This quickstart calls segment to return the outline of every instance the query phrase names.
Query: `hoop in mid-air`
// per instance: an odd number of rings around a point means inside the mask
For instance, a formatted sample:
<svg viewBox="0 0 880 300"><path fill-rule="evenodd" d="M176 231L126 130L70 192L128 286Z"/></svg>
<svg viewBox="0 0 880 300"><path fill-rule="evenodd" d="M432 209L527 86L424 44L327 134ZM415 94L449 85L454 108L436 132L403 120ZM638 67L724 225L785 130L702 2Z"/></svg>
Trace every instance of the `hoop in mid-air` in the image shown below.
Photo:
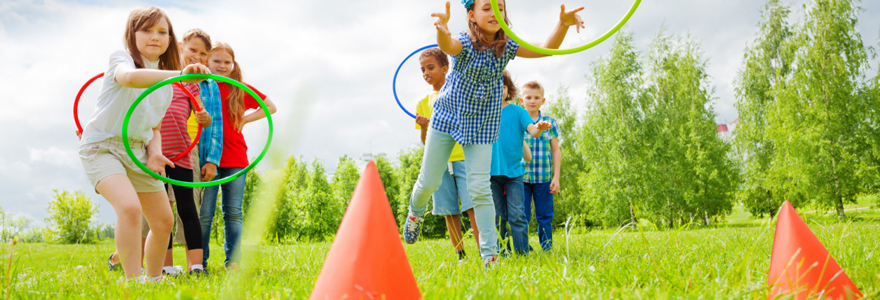
<svg viewBox="0 0 880 300"><path fill-rule="evenodd" d="M400 64L395 72L393 79L392 86L393 94L396 101L398 105L404 112L410 116L415 119L416 116L403 107L399 99L396 90L396 81L398 74L402 67L407 61L411 57L416 54L426 49L435 47L439 46L436 43L431 45L425 46L416 50L407 56Z"/></svg>
<svg viewBox="0 0 880 300"><path fill-rule="evenodd" d="M270 146L273 134L273 123L270 113L263 100L251 89L245 85L235 80L221 76L209 74L189 74L172 77L159 82L148 88L133 102L125 116L122 126L122 138L125 149L129 156L138 167L145 172L153 177L170 184L188 187L204 187L222 184L230 181L246 173L257 165L264 157ZM134 154L131 148L128 137L128 128L131 117L139 103L148 95L157 89L169 84L190 79L211 79L231 84L245 91L249 94L258 102L265 113L269 126L268 137L263 150L257 158L245 168L234 174L226 177L207 182L188 182L171 179L160 175L146 167Z"/></svg>
<svg viewBox="0 0 880 300"><path fill-rule="evenodd" d="M498 0L491 0L491 5L496 19L501 27L509 37L523 47L534 52L547 55L560 55L576 53L590 48L606 40L619 30L630 18L636 10L640 4L641 0L635 0L631 8L624 17L617 25L600 37L589 43L578 47L566 49L549 49L535 46L528 43L516 36L505 21L500 11L498 4Z"/></svg>

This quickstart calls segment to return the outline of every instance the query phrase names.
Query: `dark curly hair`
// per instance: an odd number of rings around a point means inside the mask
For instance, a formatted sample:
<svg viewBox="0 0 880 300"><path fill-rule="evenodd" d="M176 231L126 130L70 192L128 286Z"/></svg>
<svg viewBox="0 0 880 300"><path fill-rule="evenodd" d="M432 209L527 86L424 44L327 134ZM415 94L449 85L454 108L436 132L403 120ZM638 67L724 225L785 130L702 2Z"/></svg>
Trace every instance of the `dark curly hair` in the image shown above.
<svg viewBox="0 0 880 300"><path fill-rule="evenodd" d="M420 60L426 57L433 57L439 62L441 67L449 65L448 57L443 51L436 47L430 48L423 51L420 55Z"/></svg>

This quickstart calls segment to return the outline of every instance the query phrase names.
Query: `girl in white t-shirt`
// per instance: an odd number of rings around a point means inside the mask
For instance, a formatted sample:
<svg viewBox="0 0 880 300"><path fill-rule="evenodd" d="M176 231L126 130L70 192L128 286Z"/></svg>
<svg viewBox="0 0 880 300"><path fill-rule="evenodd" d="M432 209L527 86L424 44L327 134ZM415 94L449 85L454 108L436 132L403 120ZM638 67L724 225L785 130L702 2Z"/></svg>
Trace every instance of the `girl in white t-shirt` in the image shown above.
<svg viewBox="0 0 880 300"><path fill-rule="evenodd" d="M128 19L124 37L126 50L112 53L104 78L96 109L85 126L79 147L79 154L88 177L96 192L104 196L113 207L117 215L115 242L126 278L131 279L139 274L141 260L141 214L145 217L152 230L144 244L145 267L144 280L155 281L161 279L161 268L173 223L173 216L163 184L138 168L125 151L121 136L122 124L127 111L136 98L147 88L162 80L182 74L209 74L208 68L200 64L192 64L182 68L175 35L169 19L161 9L154 7L134 9ZM162 155L160 130L161 122L172 99L172 86L165 86L148 95L139 105L131 117L128 130L129 142L134 153L148 168L164 176L166 166L175 166L170 160Z"/></svg>

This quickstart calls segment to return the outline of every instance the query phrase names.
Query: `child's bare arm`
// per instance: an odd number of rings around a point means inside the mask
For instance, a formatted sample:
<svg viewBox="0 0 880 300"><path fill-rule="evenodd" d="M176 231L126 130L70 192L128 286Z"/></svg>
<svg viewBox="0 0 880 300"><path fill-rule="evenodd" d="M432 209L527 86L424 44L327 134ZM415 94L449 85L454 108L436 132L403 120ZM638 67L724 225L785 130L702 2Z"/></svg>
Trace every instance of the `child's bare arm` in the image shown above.
<svg viewBox="0 0 880 300"><path fill-rule="evenodd" d="M524 140L523 145L523 149L524 155L523 160L526 162L530 162L532 159L532 154L530 150L530 148L526 142Z"/></svg>
<svg viewBox="0 0 880 300"><path fill-rule="evenodd" d="M542 134L544 130L550 129L552 126L549 122L543 121L541 121L536 123L528 125L527 130L532 137L538 138Z"/></svg>
<svg viewBox="0 0 880 300"><path fill-rule="evenodd" d="M446 13L432 13L431 16L437 18L434 24L437 30L437 42L440 49L447 54L454 56L459 54L462 49L462 45L460 41L451 37L451 34L447 26L450 16L450 2L446 1Z"/></svg>
<svg viewBox="0 0 880 300"><path fill-rule="evenodd" d="M585 28L581 19L577 13L585 8L581 7L568 12L565 11L565 5L562 4L559 22L543 46L539 45L537 46L552 49L558 49L563 41L570 26L576 26L577 32L581 28ZM519 47L516 54L518 57L531 58L536 58L549 56L549 55L538 53L530 50L524 47Z"/></svg>
<svg viewBox="0 0 880 300"><path fill-rule="evenodd" d="M146 163L147 168L163 176L166 176L165 167L167 165L173 168L175 167L174 163L172 162L162 154L162 143L160 131L160 127L156 127L152 129L153 131L153 138L149 142L146 151L148 156L147 165Z"/></svg>
<svg viewBox="0 0 880 300"><path fill-rule="evenodd" d="M426 137L427 131L429 124L429 120L427 117L420 115L422 114L417 113L416 116L416 122L419 126L421 135L421 140L424 145L426 142Z"/></svg>
<svg viewBox="0 0 880 300"><path fill-rule="evenodd" d="M552 194L558 193L560 189L560 183L561 161L561 151L558 142L558 138L555 137L550 140L550 144L553 161L553 177L551 182L550 189Z"/></svg>
<svg viewBox="0 0 880 300"><path fill-rule="evenodd" d="M256 110L246 115L242 119L240 127L236 129L240 132L245 124L259 120L265 117L266 113L263 111L262 106ZM269 111L269 114L274 114L277 110L276 106L275 106L273 100L272 102L267 96L263 101Z"/></svg>
<svg viewBox="0 0 880 300"><path fill-rule="evenodd" d="M192 64L187 66L183 71L174 71L143 69L136 69L126 66L120 66L115 75L114 80L121 85L130 88L147 88L165 79L184 74L211 74L210 70L205 66L200 64ZM197 83L205 79L195 79L184 81L190 83Z"/></svg>

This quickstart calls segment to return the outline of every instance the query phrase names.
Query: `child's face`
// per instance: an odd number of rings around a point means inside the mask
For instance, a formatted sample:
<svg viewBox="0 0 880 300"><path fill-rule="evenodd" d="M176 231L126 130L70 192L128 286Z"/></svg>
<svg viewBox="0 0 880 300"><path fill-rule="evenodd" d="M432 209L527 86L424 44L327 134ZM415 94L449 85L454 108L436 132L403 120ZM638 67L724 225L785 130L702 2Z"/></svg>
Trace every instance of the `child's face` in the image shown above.
<svg viewBox="0 0 880 300"><path fill-rule="evenodd" d="M425 56L420 59L421 70L423 78L428 84L433 85L437 84L441 82L445 79L445 76L448 70L448 66L441 66L435 57L429 56Z"/></svg>
<svg viewBox="0 0 880 300"><path fill-rule="evenodd" d="M207 63L208 54L207 47L202 39L193 37L189 41L185 42L180 42L179 45L181 55L183 55L184 63L188 65L198 63L203 64Z"/></svg>
<svg viewBox="0 0 880 300"><path fill-rule="evenodd" d="M490 36L494 36L501 28L492 10L491 0L475 0L473 6L473 10L468 12L468 16L471 21L475 22L480 29L484 31L484 33ZM499 0L498 5L502 15L505 14L505 8L504 1Z"/></svg>
<svg viewBox="0 0 880 300"><path fill-rule="evenodd" d="M527 111L533 112L538 111L545 101L543 94L540 89L524 88L522 91L522 95L521 100Z"/></svg>
<svg viewBox="0 0 880 300"><path fill-rule="evenodd" d="M158 60L161 55L165 53L169 45L170 37L167 20L163 17L152 27L141 29L135 32L135 41L138 52L149 60L154 61Z"/></svg>
<svg viewBox="0 0 880 300"><path fill-rule="evenodd" d="M234 68L233 57L226 51L221 51L223 50L214 52L208 59L207 67L211 70L212 74L229 77L229 76Z"/></svg>

